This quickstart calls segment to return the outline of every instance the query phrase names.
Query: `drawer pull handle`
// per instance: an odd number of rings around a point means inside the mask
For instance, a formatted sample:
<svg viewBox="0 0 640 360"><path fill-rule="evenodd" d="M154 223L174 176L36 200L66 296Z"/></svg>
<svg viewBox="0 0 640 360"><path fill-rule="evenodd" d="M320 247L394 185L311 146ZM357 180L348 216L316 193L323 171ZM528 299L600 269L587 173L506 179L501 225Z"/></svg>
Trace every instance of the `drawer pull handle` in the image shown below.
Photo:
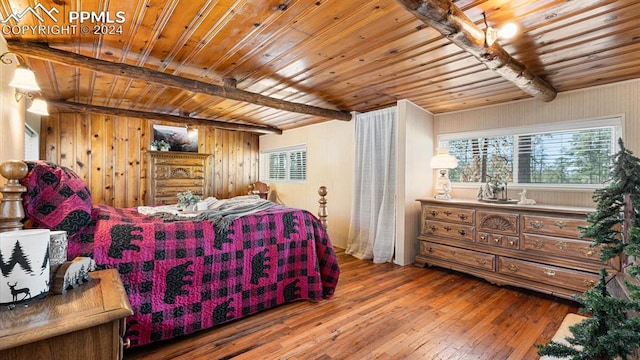
<svg viewBox="0 0 640 360"><path fill-rule="evenodd" d="M547 269L543 269L543 273L547 276L550 277L554 277L556 274L557 273L553 270Z"/></svg>
<svg viewBox="0 0 640 360"><path fill-rule="evenodd" d="M561 229L562 229L567 226L566 222L564 221L559 220L555 222L555 225Z"/></svg>
<svg viewBox="0 0 640 360"><path fill-rule="evenodd" d="M536 249L540 249L543 248L544 244L544 242L540 240L536 240L538 239L534 240L533 245Z"/></svg>
<svg viewBox="0 0 640 360"><path fill-rule="evenodd" d="M449 226L445 226L443 227L447 232L451 230L453 229Z"/></svg>
<svg viewBox="0 0 640 360"><path fill-rule="evenodd" d="M458 214L458 217L462 220L464 221L465 220L469 217L468 216L464 214Z"/></svg>
<svg viewBox="0 0 640 360"><path fill-rule="evenodd" d="M585 257L593 257L594 253L595 255L595 250L590 248L584 248L583 250L582 248L582 253L583 253Z"/></svg>
<svg viewBox="0 0 640 360"><path fill-rule="evenodd" d="M458 253L454 250L450 250L450 252L452 255L456 255Z"/></svg>
<svg viewBox="0 0 640 360"><path fill-rule="evenodd" d="M596 282L595 280L589 279L585 279L583 282L586 286L591 287L595 286Z"/></svg>
<svg viewBox="0 0 640 360"><path fill-rule="evenodd" d="M431 232L436 232L438 228L436 227L438 226L432 225L431 224L430 229L433 231Z"/></svg>
<svg viewBox="0 0 640 360"><path fill-rule="evenodd" d="M446 216L449 216L453 213L451 211L445 210L444 213Z"/></svg>
<svg viewBox="0 0 640 360"><path fill-rule="evenodd" d="M429 253L433 253L434 251L435 250L431 247L427 248L427 250Z"/></svg>
<svg viewBox="0 0 640 360"><path fill-rule="evenodd" d="M131 339L127 337L126 339L122 339L124 340L123 343L123 348L125 349L129 349L131 346Z"/></svg>
<svg viewBox="0 0 640 360"><path fill-rule="evenodd" d="M487 236L483 235L480 235L480 239L481 241L485 241L487 240Z"/></svg>
<svg viewBox="0 0 640 360"><path fill-rule="evenodd" d="M510 246L515 246L516 244L517 243L513 240L510 240L509 243Z"/></svg>
<svg viewBox="0 0 640 360"><path fill-rule="evenodd" d="M513 264L509 264L507 267L510 271L515 272L519 271L519 267L517 265Z"/></svg>
<svg viewBox="0 0 640 360"><path fill-rule="evenodd" d="M530 225L534 228L536 229L540 229L544 227L544 222L540 221L531 221Z"/></svg>
<svg viewBox="0 0 640 360"><path fill-rule="evenodd" d="M494 243L498 244L499 243L501 242L501 238L494 238Z"/></svg>
<svg viewBox="0 0 640 360"><path fill-rule="evenodd" d="M488 263L487 259L485 259L477 258L477 261L479 265L484 266Z"/></svg>
<svg viewBox="0 0 640 360"><path fill-rule="evenodd" d="M566 243L563 241L559 241L555 243L555 246L560 250L564 250L566 246Z"/></svg>
<svg viewBox="0 0 640 360"><path fill-rule="evenodd" d="M468 235L466 234L468 233L464 230L458 230L458 233L462 236Z"/></svg>
<svg viewBox="0 0 640 360"><path fill-rule="evenodd" d="M431 210L429 213L434 217L436 217L438 214L438 212L434 210Z"/></svg>

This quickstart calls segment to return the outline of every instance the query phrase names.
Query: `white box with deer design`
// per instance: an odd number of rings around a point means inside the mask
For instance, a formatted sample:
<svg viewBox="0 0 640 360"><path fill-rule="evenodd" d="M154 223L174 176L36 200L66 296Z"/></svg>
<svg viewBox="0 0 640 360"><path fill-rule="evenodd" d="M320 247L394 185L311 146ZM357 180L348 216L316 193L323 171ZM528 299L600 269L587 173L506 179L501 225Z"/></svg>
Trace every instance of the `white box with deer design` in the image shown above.
<svg viewBox="0 0 640 360"><path fill-rule="evenodd" d="M32 229L30 230L20 230L0 233L0 273L2 280L0 284L0 304L12 304L36 298L43 297L49 292L50 280L50 266L49 255L50 229Z"/></svg>

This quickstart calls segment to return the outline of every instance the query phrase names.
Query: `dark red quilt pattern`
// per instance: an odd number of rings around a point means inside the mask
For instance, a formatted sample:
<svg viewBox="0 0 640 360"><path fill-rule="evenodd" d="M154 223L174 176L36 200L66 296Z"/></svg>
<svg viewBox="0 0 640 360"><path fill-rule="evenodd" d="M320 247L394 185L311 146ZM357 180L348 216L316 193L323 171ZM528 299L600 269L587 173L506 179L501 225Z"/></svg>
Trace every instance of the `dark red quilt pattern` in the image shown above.
<svg viewBox="0 0 640 360"><path fill-rule="evenodd" d="M92 216L96 221L70 238L68 257L92 256L98 266L118 269L134 312L127 320L126 337L130 338L134 347L191 333L292 301L326 299L333 295L339 276L339 269L331 243L325 230L317 219L307 211L278 206L235 220L229 228L216 234L212 222L173 221L169 222L141 215L134 209L122 209L101 205L94 205Z"/></svg>
<svg viewBox="0 0 640 360"><path fill-rule="evenodd" d="M25 228L41 228L66 231L71 236L91 222L92 200L90 192L83 179L70 169L53 163L38 160L36 161L25 161L29 170L28 174L21 180L21 184L28 189L23 195L26 218Z"/></svg>

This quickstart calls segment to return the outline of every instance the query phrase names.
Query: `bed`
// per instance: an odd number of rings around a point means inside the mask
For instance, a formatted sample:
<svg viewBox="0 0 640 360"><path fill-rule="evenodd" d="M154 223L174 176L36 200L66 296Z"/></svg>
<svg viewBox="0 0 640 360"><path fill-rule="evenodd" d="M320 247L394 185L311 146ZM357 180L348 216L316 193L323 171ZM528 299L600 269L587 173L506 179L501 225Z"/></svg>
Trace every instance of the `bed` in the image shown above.
<svg viewBox="0 0 640 360"><path fill-rule="evenodd" d="M154 216L144 215L135 208L116 208L91 202L91 195L84 181L68 168L41 161L31 161L25 168L21 162L3 163L0 170L9 181L2 190L3 200L0 209L0 230L10 230L18 226L68 231L68 260L81 256L91 256L99 268L117 268L134 312L127 320L125 338L135 347L192 333L287 303L304 300L319 301L333 296L339 277L339 268L331 242L321 221L307 211L275 204L262 205L254 212L222 221L210 217Z"/></svg>

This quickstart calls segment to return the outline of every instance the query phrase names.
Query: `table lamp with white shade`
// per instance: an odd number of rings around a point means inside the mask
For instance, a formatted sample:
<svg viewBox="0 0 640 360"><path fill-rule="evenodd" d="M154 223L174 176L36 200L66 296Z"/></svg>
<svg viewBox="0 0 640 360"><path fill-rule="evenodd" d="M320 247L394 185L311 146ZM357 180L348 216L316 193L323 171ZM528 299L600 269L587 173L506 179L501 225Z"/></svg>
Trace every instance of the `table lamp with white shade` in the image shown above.
<svg viewBox="0 0 640 360"><path fill-rule="evenodd" d="M438 148L437 153L431 160L430 166L434 169L439 169L440 177L439 175L436 181L436 187L437 195L434 197L437 199L448 200L452 198L449 193L451 189L451 182L448 176L448 170L456 168L458 164L457 159L453 155L449 154L447 148Z"/></svg>

